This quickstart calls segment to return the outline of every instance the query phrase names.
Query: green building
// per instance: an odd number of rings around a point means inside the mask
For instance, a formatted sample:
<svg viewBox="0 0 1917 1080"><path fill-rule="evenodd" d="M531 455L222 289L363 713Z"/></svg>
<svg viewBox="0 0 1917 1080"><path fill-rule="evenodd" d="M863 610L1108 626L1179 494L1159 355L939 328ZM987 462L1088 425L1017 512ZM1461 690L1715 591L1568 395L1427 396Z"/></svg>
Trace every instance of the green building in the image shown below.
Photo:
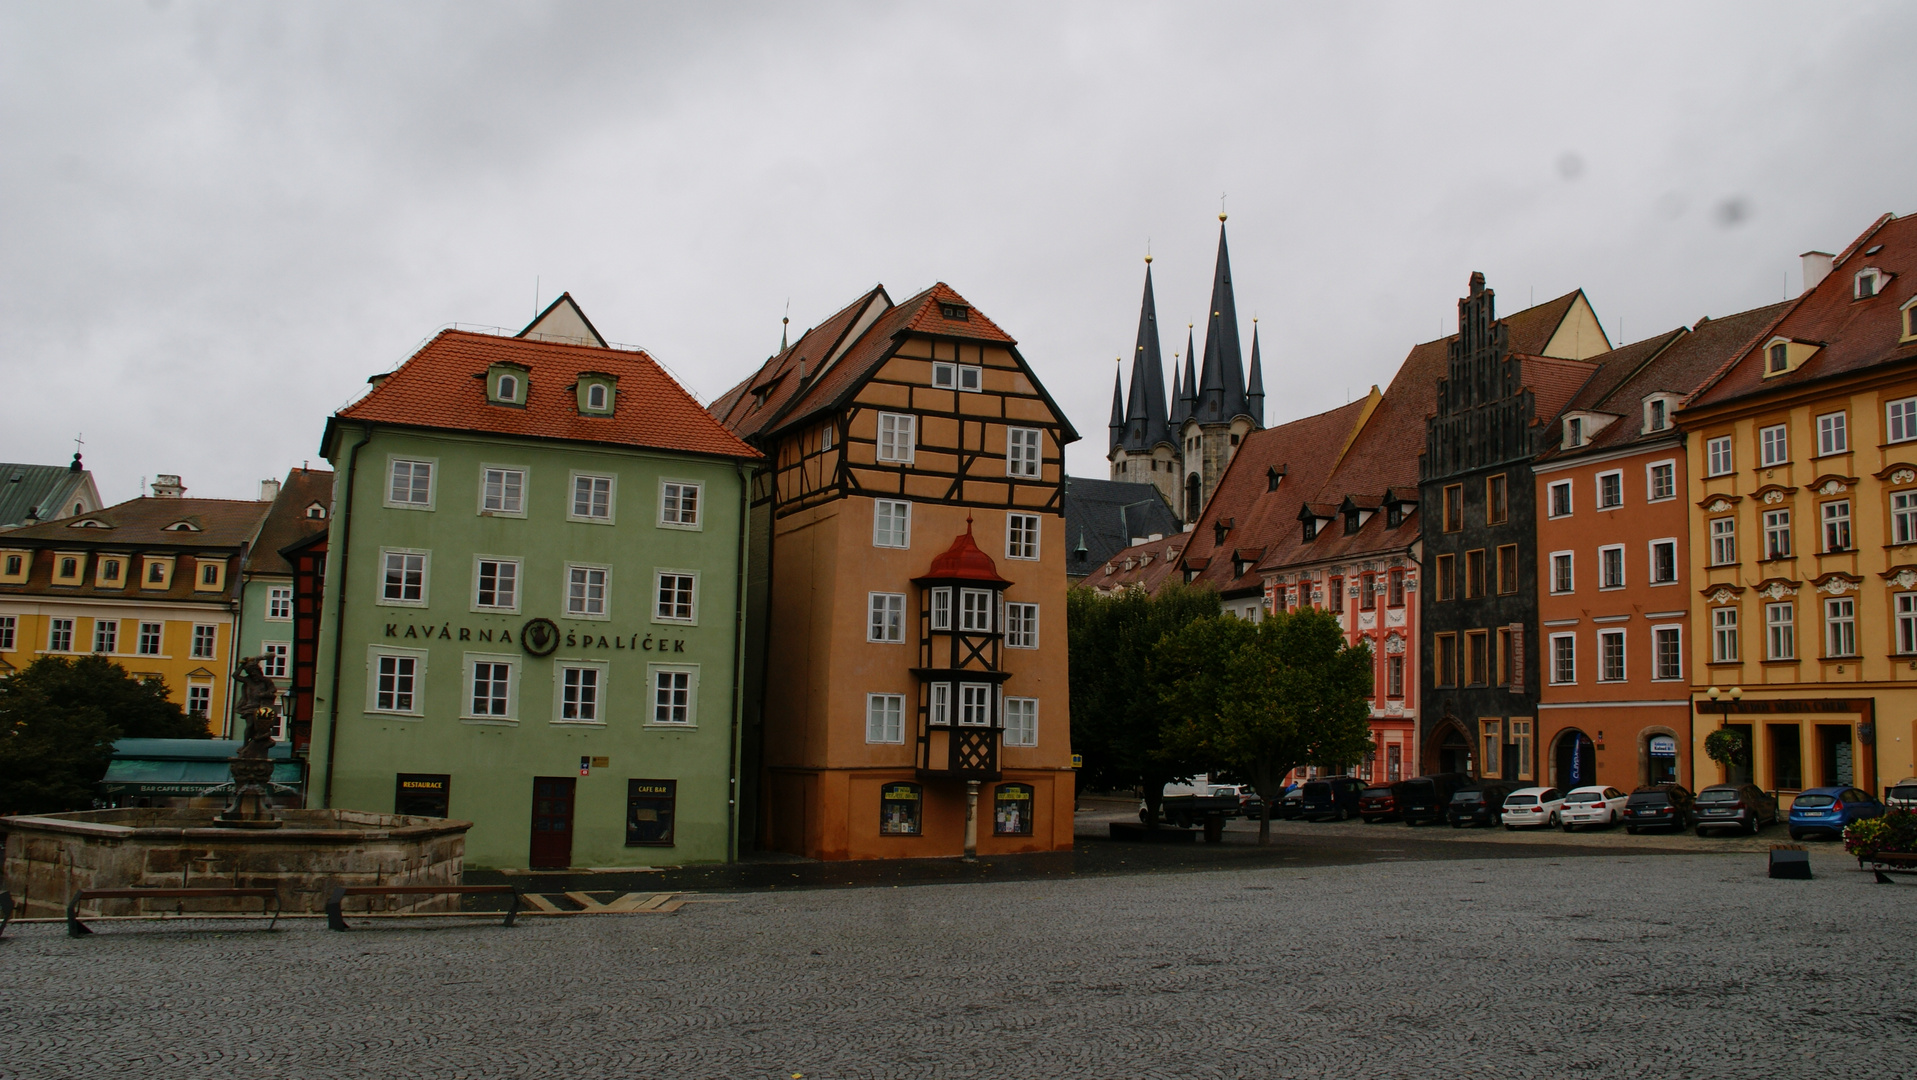
<svg viewBox="0 0 1917 1080"><path fill-rule="evenodd" d="M336 470L315 677L308 805L446 815L472 821L465 858L472 867L607 867L725 860L735 854L745 499L759 455L721 426L645 352L608 346L566 295L516 336L444 330L357 402L329 418L321 450Z"/></svg>
<svg viewBox="0 0 1917 1080"><path fill-rule="evenodd" d="M294 569L283 551L327 530L335 477L329 469L293 468L284 481L262 481L261 499L272 504L248 552L241 571L241 600L234 657L259 656L263 674L274 679L282 693L282 716L292 716L289 694L293 670L295 596ZM231 737L243 732L245 721L229 714L238 707L231 701L223 730ZM291 733L283 728L275 736L285 741Z"/></svg>

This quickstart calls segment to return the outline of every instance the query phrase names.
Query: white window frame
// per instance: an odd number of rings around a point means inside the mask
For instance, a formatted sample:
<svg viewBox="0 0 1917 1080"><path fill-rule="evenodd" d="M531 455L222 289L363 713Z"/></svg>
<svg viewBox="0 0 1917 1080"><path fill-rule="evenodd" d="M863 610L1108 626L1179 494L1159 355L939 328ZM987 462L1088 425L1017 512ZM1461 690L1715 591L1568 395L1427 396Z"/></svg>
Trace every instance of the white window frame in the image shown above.
<svg viewBox="0 0 1917 1080"><path fill-rule="evenodd" d="M521 656L511 654L466 652L462 656L463 679L460 702L460 717L462 721L484 723L516 723L519 715L518 702ZM505 713L478 713L473 707L477 664L505 665L507 671Z"/></svg>
<svg viewBox="0 0 1917 1080"><path fill-rule="evenodd" d="M1573 503L1574 493L1572 480L1567 479L1550 483L1547 490L1547 518L1559 518L1572 516L1574 509ZM1561 512L1558 508L1557 491L1563 491L1563 508Z"/></svg>
<svg viewBox="0 0 1917 1080"><path fill-rule="evenodd" d="M553 704L551 716L551 723L576 726L605 727L606 723L610 666L606 661L571 659L556 659L553 665ZM566 717L568 672L594 672L593 699L593 715L589 717Z"/></svg>
<svg viewBox="0 0 1917 1080"><path fill-rule="evenodd" d="M164 656L164 622L138 621L136 631L136 655L149 656ZM149 628L154 628L151 636L153 648L150 652L145 648Z"/></svg>
<svg viewBox="0 0 1917 1080"><path fill-rule="evenodd" d="M1734 457L1734 437L1729 435L1710 438L1706 440L1707 475L1712 477L1730 475L1735 472Z"/></svg>
<svg viewBox="0 0 1917 1080"><path fill-rule="evenodd" d="M1769 561L1794 557L1794 545L1791 507L1784 507L1765 511L1762 516L1764 535L1764 558ZM1782 544L1773 542L1781 538Z"/></svg>
<svg viewBox="0 0 1917 1080"><path fill-rule="evenodd" d="M1599 572L1598 587L1600 591L1609 591L1625 588L1628 579L1624 545L1605 545L1598 548L1598 568ZM1614 564L1617 572L1615 581L1607 580L1607 574ZM1610 561L1614 554L1615 562Z"/></svg>
<svg viewBox="0 0 1917 1080"><path fill-rule="evenodd" d="M1009 602L1004 605L1005 644L1007 648L1034 649L1039 648L1039 607L1037 603Z"/></svg>
<svg viewBox="0 0 1917 1080"><path fill-rule="evenodd" d="M1549 556L1547 564L1550 568L1551 578L1549 582L1549 592L1554 595L1568 595L1575 592L1575 554L1572 550L1552 552ZM1560 588L1559 573L1560 564L1564 567L1563 583L1564 587Z"/></svg>
<svg viewBox="0 0 1917 1080"><path fill-rule="evenodd" d="M1028 561L1036 561L1042 557L1042 528L1040 515L1015 512L1007 513L1006 526L1006 558ZM1019 531L1016 525L1021 519L1029 524L1029 554L1024 554L1014 544Z"/></svg>
<svg viewBox="0 0 1917 1080"><path fill-rule="evenodd" d="M525 466L487 463L482 463L480 467L480 481L478 487L478 512L480 516L515 518L527 517L526 505L529 493L529 471ZM506 496L507 478L516 475L518 479L518 510L506 509ZM499 473L501 478L500 507L488 507L490 485L493 473Z"/></svg>
<svg viewBox="0 0 1917 1080"><path fill-rule="evenodd" d="M1002 703L1004 714L1003 726L1004 730L1003 742L1005 746L1032 747L1038 746L1038 713L1039 699L1026 697L1005 697ZM1018 720L1015 725L1014 716L1022 713Z"/></svg>
<svg viewBox="0 0 1917 1080"><path fill-rule="evenodd" d="M1628 643L1626 630L1619 628L1608 628L1597 631L1597 663L1596 682L1601 683L1619 683L1628 682ZM1615 645L1616 675L1607 674L1607 665L1612 658L1606 651Z"/></svg>
<svg viewBox="0 0 1917 1080"><path fill-rule="evenodd" d="M873 547L909 549L911 540L911 515L912 503L908 500L874 499L872 541ZM890 526L898 523L902 517L902 527L897 530L899 536L895 537Z"/></svg>
<svg viewBox="0 0 1917 1080"><path fill-rule="evenodd" d="M70 653L74 651L74 640L77 634L77 618L55 617L49 618L46 638L47 644L46 653Z"/></svg>
<svg viewBox="0 0 1917 1080"><path fill-rule="evenodd" d="M979 393L982 389L982 367L950 361L935 361L933 365L932 385L936 388ZM968 376L971 385L967 386Z"/></svg>
<svg viewBox="0 0 1917 1080"><path fill-rule="evenodd" d="M289 622L293 619L295 598L293 586L268 586L267 610L264 616L264 621L275 622ZM281 602L284 603L284 614L278 614Z"/></svg>
<svg viewBox="0 0 1917 1080"><path fill-rule="evenodd" d="M376 594L376 606L422 608L430 606L432 558L430 549L381 547L378 568L378 580ZM387 585L388 561L391 556L417 556L421 558L420 581L420 595L418 599L403 599L404 581L401 584L402 599L388 599L386 593Z"/></svg>
<svg viewBox="0 0 1917 1080"><path fill-rule="evenodd" d="M1682 553L1676 537L1667 537L1649 541L1647 547L1648 554L1647 581L1650 586L1665 586L1678 584L1681 576L1680 560ZM1663 579L1658 578L1657 552L1660 547L1668 547L1671 553L1670 565L1671 569L1671 577Z"/></svg>
<svg viewBox="0 0 1917 1080"><path fill-rule="evenodd" d="M1822 503L1819 509L1821 550L1826 553L1853 551L1855 547L1855 538L1852 532L1851 500L1841 499ZM1842 540L1841 544L1833 543L1834 540Z"/></svg>
<svg viewBox="0 0 1917 1080"><path fill-rule="evenodd" d="M429 655L427 650L398 648L374 645L367 648L367 673L365 713L380 715L423 718L424 714L424 698ZM384 657L414 660L410 708L386 708L379 708L380 659Z"/></svg>
<svg viewBox="0 0 1917 1080"><path fill-rule="evenodd" d="M1819 457L1839 455L1849 453L1847 422L1847 411L1841 410L1829 413L1821 414L1815 417Z"/></svg>
<svg viewBox="0 0 1917 1080"><path fill-rule="evenodd" d="M903 694L889 693L867 693L866 698L866 743L871 744L904 744L904 728L905 698Z"/></svg>
<svg viewBox="0 0 1917 1080"><path fill-rule="evenodd" d="M958 684L957 705L954 718L956 726L989 729L994 727L993 708L994 689L990 684L974 682L962 682Z"/></svg>
<svg viewBox="0 0 1917 1080"><path fill-rule="evenodd" d="M950 727L952 720L952 684L948 682L929 683L928 710L928 725L938 727Z"/></svg>
<svg viewBox="0 0 1917 1080"><path fill-rule="evenodd" d="M565 565L562 587L564 617L571 620L600 621L611 621L612 614L611 566L604 564L570 562ZM602 611L574 610L572 588L575 574L585 573L588 594L584 601L590 603L591 574L595 571L603 575L601 583L602 593Z"/></svg>
<svg viewBox="0 0 1917 1080"><path fill-rule="evenodd" d="M1734 517L1709 518L1709 553L1711 566L1728 566L1737 564L1736 522Z"/></svg>
<svg viewBox="0 0 1917 1080"><path fill-rule="evenodd" d="M1832 659L1854 658L1858 656L1856 633L1856 608L1855 597L1827 597L1822 604L1825 624L1825 655Z"/></svg>
<svg viewBox="0 0 1917 1080"><path fill-rule="evenodd" d="M476 553L473 562L473 576L469 610L477 612L494 612L516 614L520 612L525 580L523 561L519 558ZM512 601L511 605L487 604L481 602L481 594L484 562L499 565L509 565L513 567L513 582ZM495 598L497 598L497 573L495 573Z"/></svg>
<svg viewBox="0 0 1917 1080"><path fill-rule="evenodd" d="M1917 655L1917 592L1894 593L1892 606L1896 635L1896 654L1906 656Z"/></svg>
<svg viewBox="0 0 1917 1080"><path fill-rule="evenodd" d="M1676 459L1667 459L1649 463L1646 467L1647 503L1655 503L1677 499L1678 490L1676 482ZM1669 469L1670 485L1669 494L1659 495L1657 489L1657 476L1660 469Z"/></svg>
<svg viewBox="0 0 1917 1080"><path fill-rule="evenodd" d="M1651 666L1651 682L1684 682L1683 665L1683 648L1682 627L1677 624L1657 624L1652 626L1650 638L1652 647ZM1666 635L1676 635L1676 674L1662 674L1662 656L1659 650L1660 639Z"/></svg>
<svg viewBox="0 0 1917 1080"><path fill-rule="evenodd" d="M213 685L209 680L194 679L189 681L187 688L187 697L185 709L187 715L207 719L211 716Z"/></svg>
<svg viewBox="0 0 1917 1080"><path fill-rule="evenodd" d="M1712 619L1712 663L1735 663L1740 661L1739 610L1736 606L1719 606L1711 609Z"/></svg>
<svg viewBox="0 0 1917 1080"><path fill-rule="evenodd" d="M1594 508L1599 511L1620 508L1624 503L1622 470L1608 470L1596 474L1594 481ZM1611 484L1616 497L1615 502L1607 502L1605 498L1607 481Z"/></svg>
<svg viewBox="0 0 1917 1080"><path fill-rule="evenodd" d="M934 631L942 631L949 632L953 627L953 601L952 590L949 586L930 589L928 602L930 629Z"/></svg>
<svg viewBox="0 0 1917 1080"><path fill-rule="evenodd" d="M0 615L0 652L9 652L16 651L17 643L18 617L14 615Z"/></svg>
<svg viewBox="0 0 1917 1080"><path fill-rule="evenodd" d="M192 627L189 642L189 659L218 659L218 625L195 623Z"/></svg>
<svg viewBox="0 0 1917 1080"><path fill-rule="evenodd" d="M617 475L608 473L584 471L572 471L569 476L566 494L567 521L609 526L616 524L616 507L618 491ZM580 480L595 481L603 480L607 482L606 511L604 516L577 513Z"/></svg>
<svg viewBox="0 0 1917 1080"><path fill-rule="evenodd" d="M1766 660L1797 660L1795 648L1795 603L1786 601L1764 604Z"/></svg>
<svg viewBox="0 0 1917 1080"><path fill-rule="evenodd" d="M1908 397L1887 402L1885 406L1886 423L1885 427L1887 443L1898 443L1917 440L1917 397Z"/></svg>
<svg viewBox="0 0 1917 1080"><path fill-rule="evenodd" d="M686 531L704 531L705 495L702 482L682 479L661 478L659 492L659 514L658 527ZM685 520L684 500L687 489L693 493L693 508L690 521ZM678 505L674 512L679 516L676 520L668 517L668 499L676 501ZM678 489L676 494L672 492L673 487Z"/></svg>
<svg viewBox="0 0 1917 1080"><path fill-rule="evenodd" d="M1917 543L1917 488L1891 492L1892 543L1898 545Z"/></svg>
<svg viewBox="0 0 1917 1080"><path fill-rule="evenodd" d="M871 643L904 644L906 640L905 621L906 594L873 591L868 593L867 641Z"/></svg>
<svg viewBox="0 0 1917 1080"><path fill-rule="evenodd" d="M1787 424L1773 424L1759 428L1758 435L1760 450L1760 468L1771 468L1791 463ZM1782 456L1772 457L1774 451Z"/></svg>
<svg viewBox="0 0 1917 1080"><path fill-rule="evenodd" d="M915 460L916 438L916 415L907 413L880 412L877 416L876 459L880 462L906 464L913 464Z"/></svg>
<svg viewBox="0 0 1917 1080"><path fill-rule="evenodd" d="M611 411L611 389L605 382L595 381L587 384L585 398L585 411L596 413L603 413Z"/></svg>
<svg viewBox="0 0 1917 1080"><path fill-rule="evenodd" d="M118 619L96 617L94 621L93 647L92 652L101 655L117 655Z"/></svg>
<svg viewBox="0 0 1917 1080"><path fill-rule="evenodd" d="M992 633L995 606L993 594L989 589L958 589L959 632L967 634ZM981 627L974 616L982 613L984 623ZM975 606L970 602L982 598L982 606Z"/></svg>
<svg viewBox="0 0 1917 1080"><path fill-rule="evenodd" d="M699 606L701 590L700 574L697 570L668 568L661 567L654 570L649 602L652 622L673 625L694 626L698 625ZM676 616L662 616L659 612L659 593L660 579L668 575L692 578L692 613L690 618L680 618Z"/></svg>
<svg viewBox="0 0 1917 1080"><path fill-rule="evenodd" d="M1549 676L1552 685L1577 685L1576 636L1574 632L1550 634L1549 638L1551 649L1549 656ZM1568 649L1561 647L1567 645Z"/></svg>
<svg viewBox="0 0 1917 1080"><path fill-rule="evenodd" d="M386 508L431 512L435 509L437 484L439 477L439 460L435 457L423 457L393 454L388 456L384 482L383 501ZM423 465L427 467L426 502L400 501L394 498L394 484L396 477L397 467L401 462L411 466ZM409 469L408 478L408 495L410 496L414 487L413 470Z"/></svg>
<svg viewBox="0 0 1917 1080"><path fill-rule="evenodd" d="M1038 479L1042 473L1043 447L1043 434L1040 428L1008 427L1007 435L1006 476Z"/></svg>
<svg viewBox="0 0 1917 1080"><path fill-rule="evenodd" d="M677 730L697 729L698 713L700 674L700 664L663 664L653 663L647 665L647 690L644 727ZM663 674L686 675L686 718L682 720L658 720L661 678Z"/></svg>
<svg viewBox="0 0 1917 1080"><path fill-rule="evenodd" d="M290 679L291 665L291 641L262 641L261 646L262 673L271 679ZM267 661L277 661L272 664Z"/></svg>

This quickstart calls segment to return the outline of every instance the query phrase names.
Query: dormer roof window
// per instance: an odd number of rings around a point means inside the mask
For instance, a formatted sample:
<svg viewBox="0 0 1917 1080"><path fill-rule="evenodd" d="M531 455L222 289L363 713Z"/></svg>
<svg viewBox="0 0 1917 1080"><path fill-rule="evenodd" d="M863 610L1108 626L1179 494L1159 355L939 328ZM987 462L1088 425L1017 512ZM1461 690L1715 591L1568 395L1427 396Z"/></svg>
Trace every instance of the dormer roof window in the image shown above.
<svg viewBox="0 0 1917 1080"><path fill-rule="evenodd" d="M527 401L530 389L529 380L530 369L520 364L504 361L491 365L485 375L488 404L523 408Z"/></svg>
<svg viewBox="0 0 1917 1080"><path fill-rule="evenodd" d="M1267 492L1277 491L1285 475L1284 471L1276 467L1267 467Z"/></svg>
<svg viewBox="0 0 1917 1080"><path fill-rule="evenodd" d="M1854 278L1854 299L1869 299L1879 294L1886 282L1886 276L1878 268L1868 267L1857 272Z"/></svg>
<svg viewBox="0 0 1917 1080"><path fill-rule="evenodd" d="M195 532L202 531L199 525L190 519L183 519L166 526L164 531L185 532Z"/></svg>
<svg viewBox="0 0 1917 1080"><path fill-rule="evenodd" d="M614 414L616 402L616 376L595 372L582 372L574 388L577 396L577 408L581 415L592 416L610 416Z"/></svg>
<svg viewBox="0 0 1917 1080"><path fill-rule="evenodd" d="M1818 344L1779 336L1769 339L1764 346L1764 379L1796 371L1822 347Z"/></svg>
<svg viewBox="0 0 1917 1080"><path fill-rule="evenodd" d="M942 318L953 321L969 321L969 307L963 304L941 301L938 306Z"/></svg>
<svg viewBox="0 0 1917 1080"><path fill-rule="evenodd" d="M1583 417L1572 417L1565 420L1564 437L1564 447L1569 448L1575 448L1583 445L1586 435Z"/></svg>
<svg viewBox="0 0 1917 1080"><path fill-rule="evenodd" d="M1917 339L1917 294L1905 302L1901 307L1902 323L1900 338L1900 343Z"/></svg>
<svg viewBox="0 0 1917 1080"><path fill-rule="evenodd" d="M1643 403L1644 411L1644 433L1652 433L1669 430L1672 426L1671 415L1678 402L1676 395L1665 393L1658 393L1646 396Z"/></svg>
<svg viewBox="0 0 1917 1080"><path fill-rule="evenodd" d="M324 520L327 516L327 507L321 503L316 501L309 504L305 512L305 517L309 519L318 520Z"/></svg>

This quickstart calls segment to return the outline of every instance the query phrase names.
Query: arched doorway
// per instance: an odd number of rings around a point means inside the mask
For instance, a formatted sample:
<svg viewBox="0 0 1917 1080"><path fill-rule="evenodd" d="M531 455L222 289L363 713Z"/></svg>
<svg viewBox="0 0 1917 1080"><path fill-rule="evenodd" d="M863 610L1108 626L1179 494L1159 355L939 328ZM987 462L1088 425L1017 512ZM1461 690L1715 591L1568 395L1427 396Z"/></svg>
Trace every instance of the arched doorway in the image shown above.
<svg viewBox="0 0 1917 1080"><path fill-rule="evenodd" d="M1462 727L1455 719L1446 718L1430 739L1426 765L1430 773L1473 773L1472 746L1470 739Z"/></svg>
<svg viewBox="0 0 1917 1080"><path fill-rule="evenodd" d="M1563 791L1595 784L1595 747L1591 739L1579 729L1564 729L1557 738L1553 752L1552 783Z"/></svg>

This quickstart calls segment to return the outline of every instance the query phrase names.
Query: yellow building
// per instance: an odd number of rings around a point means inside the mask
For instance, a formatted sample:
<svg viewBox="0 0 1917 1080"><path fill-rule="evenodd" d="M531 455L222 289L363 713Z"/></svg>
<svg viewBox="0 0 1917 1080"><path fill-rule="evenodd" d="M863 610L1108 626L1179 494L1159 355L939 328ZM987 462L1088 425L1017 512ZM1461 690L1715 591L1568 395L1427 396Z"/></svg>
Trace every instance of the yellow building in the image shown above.
<svg viewBox="0 0 1917 1080"><path fill-rule="evenodd" d="M1787 802L1805 787L1852 785L1877 793L1917 771L1917 396L1917 217L1884 216L1837 257L1813 251L1805 256L1806 290L1771 332L1695 395L1679 417L1689 434L1694 646L1691 730L1695 786L1748 778ZM1724 725L1742 729L1753 749L1750 767L1725 770L1703 754L1704 738Z"/></svg>
<svg viewBox="0 0 1917 1080"><path fill-rule="evenodd" d="M206 717L215 734L224 734L233 661L232 638L239 609L239 567L271 503L182 498L178 477L162 476L154 495L57 521L0 533L0 676L24 668L42 655L107 655L135 675L162 680L172 698L191 713Z"/></svg>

